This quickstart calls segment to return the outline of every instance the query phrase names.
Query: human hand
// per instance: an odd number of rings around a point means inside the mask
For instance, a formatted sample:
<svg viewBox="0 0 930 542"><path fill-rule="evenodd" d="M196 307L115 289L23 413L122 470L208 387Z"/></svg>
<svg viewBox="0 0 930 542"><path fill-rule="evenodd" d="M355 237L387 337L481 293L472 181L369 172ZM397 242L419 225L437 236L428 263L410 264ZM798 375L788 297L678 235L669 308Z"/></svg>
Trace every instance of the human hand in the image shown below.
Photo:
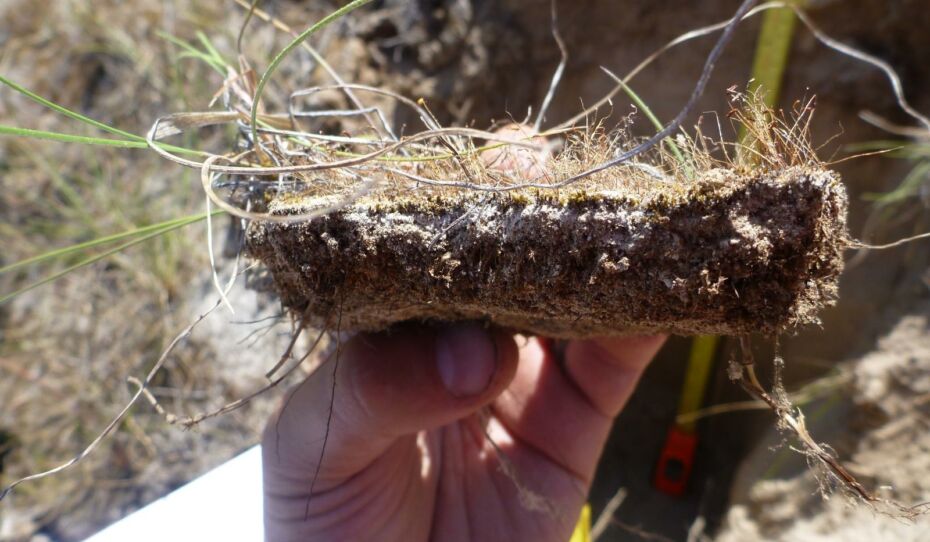
<svg viewBox="0 0 930 542"><path fill-rule="evenodd" d="M664 341L664 336L568 341L558 354L541 338L520 339L520 346L511 334L473 324L462 324L442 329L407 327L389 332L356 336L341 348L338 365L323 366L291 393L268 425L263 440L266 539L271 541L438 540L549 540L563 542L569 538L589 490L596 465L615 417L627 402L641 374Z"/></svg>

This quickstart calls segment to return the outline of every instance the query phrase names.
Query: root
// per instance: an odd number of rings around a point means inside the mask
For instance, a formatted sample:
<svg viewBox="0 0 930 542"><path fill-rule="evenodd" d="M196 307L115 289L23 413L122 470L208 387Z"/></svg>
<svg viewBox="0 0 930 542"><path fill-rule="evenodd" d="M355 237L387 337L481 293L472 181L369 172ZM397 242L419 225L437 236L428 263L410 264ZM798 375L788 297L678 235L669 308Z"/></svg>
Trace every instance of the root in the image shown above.
<svg viewBox="0 0 930 542"><path fill-rule="evenodd" d="M122 409L98 435L81 451L71 459L53 468L21 478L17 480L0 490L0 502L11 493L18 485L58 474L69 469L80 462L94 451L121 423L135 404L147 391L148 385L165 364L172 351L188 337L190 336L196 326L222 304L222 299L220 299L191 323L172 340L143 380L138 382L139 389Z"/></svg>
<svg viewBox="0 0 930 542"><path fill-rule="evenodd" d="M311 482L306 500L305 507L304 521L308 520L310 516L310 506L313 493L325 456L325 451L329 440L334 410L338 371L342 342L341 340L337 340L335 346L333 366L331 378L332 378L331 393L323 440L319 456ZM336 334L337 338L341 331L342 312L340 304L340 308L337 321ZM276 444L276 453L278 453L277 448L277 441Z"/></svg>
<svg viewBox="0 0 930 542"><path fill-rule="evenodd" d="M913 242L926 239L930 239L930 232L915 235L885 244L877 245L873 245L859 241L852 241L849 246L851 248L863 250L882 250L894 248Z"/></svg>
<svg viewBox="0 0 930 542"><path fill-rule="evenodd" d="M481 424L486 442L491 446L498 460L498 470L511 481L517 490L521 505L528 511L543 513L560 522L565 522L569 521L565 514L554 505L547 497L532 490L524 483L516 468L504 452L492 438L488 429L490 414L486 407L477 414L482 418Z"/></svg>
<svg viewBox="0 0 930 542"><path fill-rule="evenodd" d="M250 403L251 401L281 384L286 379L309 358L325 335L325 331L321 331L306 353L295 362L285 371L266 385L251 393L241 398L226 404L220 408L213 411L199 414L192 416L182 417L168 411L161 405L157 399L143 384L140 380L134 377L128 377L126 381L140 388L143 395L156 411L165 418L166 423L173 425L182 425L186 430L206 420L238 409ZM286 354L282 358L282 362L287 360L293 344L300 335L299 330L294 336ZM282 363L278 363L272 371L277 371Z"/></svg>
<svg viewBox="0 0 930 542"><path fill-rule="evenodd" d="M900 519L912 520L930 511L930 503L922 503L911 506L906 506L891 500L882 498L870 491L851 473L841 464L830 447L815 440L806 427L803 412L790 403L780 381L780 366L784 364L780 357L776 356L776 375L772 390L768 391L760 384L755 372L755 364L750 348L748 337L742 336L740 342L742 356L740 360L731 360L728 367L728 374L731 380L737 383L752 397L767 404L779 420L777 426L781 431L788 432L797 437L802 447L793 449L807 457L810 464L816 470L822 470L828 477L856 499L865 503L876 512ZM821 481L822 490L826 491L831 484L827 484L822 478L818 477Z"/></svg>
<svg viewBox="0 0 930 542"><path fill-rule="evenodd" d="M591 529L590 535L593 542L599 540L607 529L615 519L614 516L628 495L626 488L621 487L607 503L595 522Z"/></svg>

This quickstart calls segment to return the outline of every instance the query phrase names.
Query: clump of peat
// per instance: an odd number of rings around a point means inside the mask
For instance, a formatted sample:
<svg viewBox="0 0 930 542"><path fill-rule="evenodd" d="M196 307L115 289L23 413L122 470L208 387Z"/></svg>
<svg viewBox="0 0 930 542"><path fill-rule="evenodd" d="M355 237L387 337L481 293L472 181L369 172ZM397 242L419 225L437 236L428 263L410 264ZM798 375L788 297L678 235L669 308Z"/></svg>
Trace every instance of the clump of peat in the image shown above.
<svg viewBox="0 0 930 542"><path fill-rule="evenodd" d="M550 336L571 337L663 330L682 334L776 332L793 325L815 322L817 310L834 300L844 238L845 195L834 174L818 169L793 168L752 177L721 170L708 171L685 188L658 184L654 193L640 198L620 190L489 194L462 193L364 200L310 221L293 224L257 223L249 231L249 250L269 267L284 305L301 310L308 308L320 326L338 311L344 329L376 330L407 319L487 319L499 325ZM315 202L299 200L274 204L275 213L302 213Z"/></svg>
<svg viewBox="0 0 930 542"><path fill-rule="evenodd" d="M807 144L805 118L789 126L752 102L740 119L749 129L757 156L748 158L750 146L737 158L714 161L701 137L685 141L686 162L675 161L667 151L652 152L647 163L629 163L560 187L556 179L568 178L615 154L619 139L596 131L572 139L564 151L543 166L548 185L511 179L511 187L492 168L482 168L474 152L459 157L460 172L431 163L408 175L387 174L372 191L333 211L301 222L253 221L248 231L247 250L269 268L282 302L318 326L332 326L338 320L343 330L378 330L402 320L444 320L481 319L521 331L563 338L661 331L685 334L776 333L795 326L816 322L818 310L834 302L846 237L846 194L836 174L821 167ZM268 210L277 216L300 215L333 205L342 195L317 191L274 198ZM469 180L456 183L428 183L441 175Z"/></svg>

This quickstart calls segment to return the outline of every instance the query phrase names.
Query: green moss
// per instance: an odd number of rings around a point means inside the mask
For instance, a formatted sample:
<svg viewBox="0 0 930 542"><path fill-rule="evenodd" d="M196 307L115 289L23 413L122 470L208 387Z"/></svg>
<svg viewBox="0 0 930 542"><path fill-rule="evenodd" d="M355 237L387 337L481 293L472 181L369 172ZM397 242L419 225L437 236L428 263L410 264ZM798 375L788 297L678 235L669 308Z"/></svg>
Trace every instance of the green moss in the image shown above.
<svg viewBox="0 0 930 542"><path fill-rule="evenodd" d="M513 204L526 206L531 204L534 200L529 195L521 193L513 193L509 194L510 200Z"/></svg>

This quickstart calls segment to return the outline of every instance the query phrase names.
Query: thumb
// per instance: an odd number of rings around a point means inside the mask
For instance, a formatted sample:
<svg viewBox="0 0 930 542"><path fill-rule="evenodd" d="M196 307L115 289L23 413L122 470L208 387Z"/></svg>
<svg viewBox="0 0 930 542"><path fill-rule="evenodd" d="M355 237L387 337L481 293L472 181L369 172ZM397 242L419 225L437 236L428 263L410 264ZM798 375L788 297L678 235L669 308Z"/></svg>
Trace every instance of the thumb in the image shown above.
<svg viewBox="0 0 930 542"><path fill-rule="evenodd" d="M319 468L315 488L324 491L362 470L383 453L399 438L444 425L465 417L489 403L507 387L516 372L517 349L512 337L500 331L487 329L477 324L460 324L442 329L408 326L389 332L359 335L340 347L337 358L320 368L292 392L266 428L263 449L266 477L279 475L292 483L309 480L317 470L325 440L325 455Z"/></svg>

